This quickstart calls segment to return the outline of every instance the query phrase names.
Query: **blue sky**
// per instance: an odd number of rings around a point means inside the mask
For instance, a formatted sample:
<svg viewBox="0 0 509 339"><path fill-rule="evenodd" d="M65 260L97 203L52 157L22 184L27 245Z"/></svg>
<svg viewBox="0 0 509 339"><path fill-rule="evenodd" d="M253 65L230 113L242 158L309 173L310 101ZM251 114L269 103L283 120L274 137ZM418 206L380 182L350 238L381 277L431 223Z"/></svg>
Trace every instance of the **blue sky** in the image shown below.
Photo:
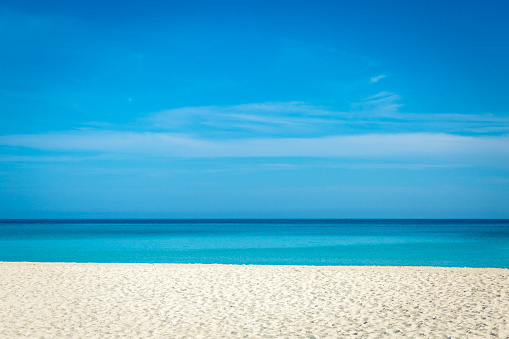
<svg viewBox="0 0 509 339"><path fill-rule="evenodd" d="M1 1L0 9L0 218L70 218L74 217L183 218L231 217L237 218L509 218L509 22L505 19L509 9L507 1L251 1L184 1Z"/></svg>

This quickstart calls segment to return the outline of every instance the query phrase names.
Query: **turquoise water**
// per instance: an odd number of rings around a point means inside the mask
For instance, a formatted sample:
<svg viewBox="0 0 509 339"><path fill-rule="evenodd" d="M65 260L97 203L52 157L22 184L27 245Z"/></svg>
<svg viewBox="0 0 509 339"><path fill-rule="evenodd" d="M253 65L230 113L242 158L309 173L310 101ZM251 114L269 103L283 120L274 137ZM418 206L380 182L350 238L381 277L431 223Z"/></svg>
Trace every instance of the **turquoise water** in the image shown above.
<svg viewBox="0 0 509 339"><path fill-rule="evenodd" d="M173 263L269 264L304 265L390 265L476 267L494 267L509 268L509 220L0 220L0 261L65 262L126 262Z"/></svg>

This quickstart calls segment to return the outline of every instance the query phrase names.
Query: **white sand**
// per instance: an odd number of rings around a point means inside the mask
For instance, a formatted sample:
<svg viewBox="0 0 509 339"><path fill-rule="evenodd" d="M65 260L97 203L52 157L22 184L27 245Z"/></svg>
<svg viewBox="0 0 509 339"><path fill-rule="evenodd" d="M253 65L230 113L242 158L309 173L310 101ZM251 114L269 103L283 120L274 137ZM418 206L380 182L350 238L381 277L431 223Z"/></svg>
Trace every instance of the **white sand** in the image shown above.
<svg viewBox="0 0 509 339"><path fill-rule="evenodd" d="M509 269L495 269L400 267L235 266L231 265L16 263L0 263L0 338L28 337L33 338L112 338L116 337L195 338L214 338L235 337L266 338L409 337L451 337L455 338L494 337L508 338L509 334Z"/></svg>

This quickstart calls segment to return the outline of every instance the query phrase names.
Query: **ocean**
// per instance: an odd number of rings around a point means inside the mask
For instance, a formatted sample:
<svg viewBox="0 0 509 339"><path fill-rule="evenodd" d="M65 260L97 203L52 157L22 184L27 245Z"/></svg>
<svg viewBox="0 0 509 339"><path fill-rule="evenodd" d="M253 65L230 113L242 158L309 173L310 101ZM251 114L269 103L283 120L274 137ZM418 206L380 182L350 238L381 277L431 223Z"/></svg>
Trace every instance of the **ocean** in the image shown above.
<svg viewBox="0 0 509 339"><path fill-rule="evenodd" d="M259 264L264 265L351 265L408 266L484 267L509 268L509 220L313 220L234 220L230 219L196 220L88 220L0 220L0 261L61 262L181 263Z"/></svg>

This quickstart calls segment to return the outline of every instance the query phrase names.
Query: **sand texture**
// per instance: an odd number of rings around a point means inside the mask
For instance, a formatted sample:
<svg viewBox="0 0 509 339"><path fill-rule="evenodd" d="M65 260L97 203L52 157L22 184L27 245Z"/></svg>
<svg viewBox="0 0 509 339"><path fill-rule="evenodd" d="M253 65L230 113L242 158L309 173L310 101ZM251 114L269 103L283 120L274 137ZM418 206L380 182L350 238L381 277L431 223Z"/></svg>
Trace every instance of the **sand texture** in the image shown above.
<svg viewBox="0 0 509 339"><path fill-rule="evenodd" d="M466 338L509 337L509 269L495 269L400 267L345 267L136 264L0 263L0 338L145 338L336 338L347 337L368 338L387 337Z"/></svg>

